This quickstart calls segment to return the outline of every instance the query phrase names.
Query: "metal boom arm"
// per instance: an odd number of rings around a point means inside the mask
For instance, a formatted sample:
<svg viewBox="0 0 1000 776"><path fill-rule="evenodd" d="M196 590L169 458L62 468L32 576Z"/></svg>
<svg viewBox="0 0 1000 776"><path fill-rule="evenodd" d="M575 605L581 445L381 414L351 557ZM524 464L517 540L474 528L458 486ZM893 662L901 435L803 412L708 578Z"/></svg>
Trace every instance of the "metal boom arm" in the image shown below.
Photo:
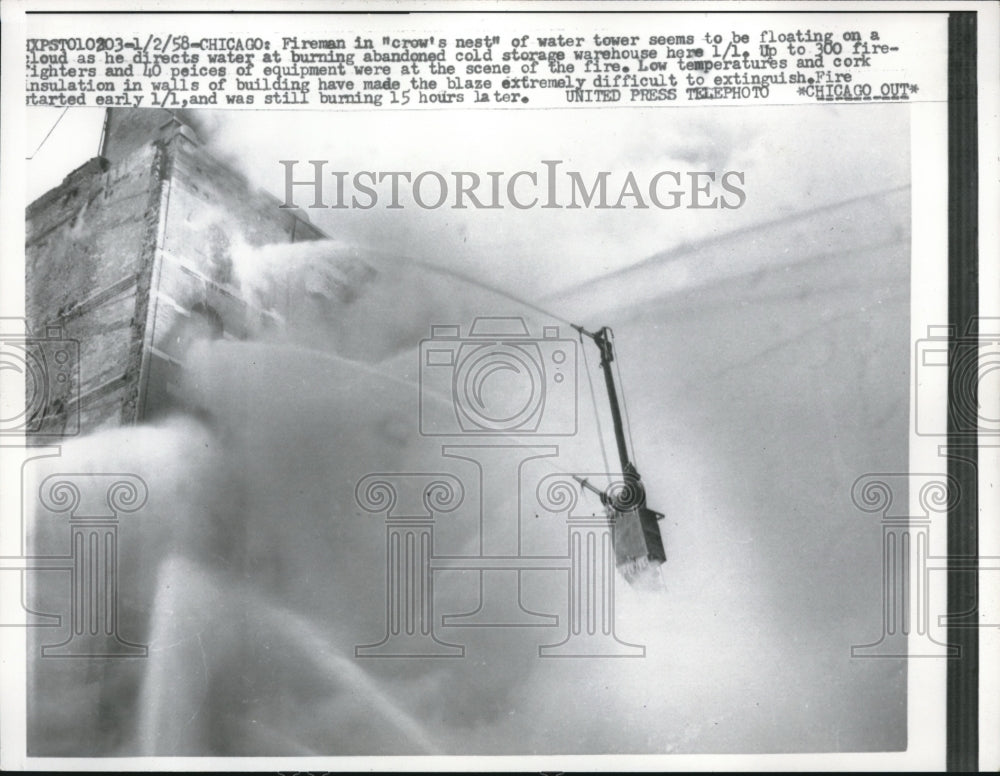
<svg viewBox="0 0 1000 776"><path fill-rule="evenodd" d="M615 514L617 525L615 536L616 561L631 582L635 569L651 562L657 564L664 562L666 557L657 522L663 515L647 508L640 476L629 455L616 385L611 365L614 358L613 335L611 329L605 326L593 333L580 326L572 325L580 334L588 337L596 343L601 353L600 365L604 374L610 405L620 463L625 480L633 479L635 490L627 504L600 490L584 478L576 477L581 486L598 495L610 514Z"/></svg>
<svg viewBox="0 0 1000 776"><path fill-rule="evenodd" d="M601 353L600 365L604 374L605 381L610 403L612 418L620 462L624 474L640 478L635 466L630 459L626 443L617 390L611 366L614 356L614 351L612 339L613 335L608 327L603 327L595 333L589 332L579 326L573 326L576 330L592 339L597 345Z"/></svg>

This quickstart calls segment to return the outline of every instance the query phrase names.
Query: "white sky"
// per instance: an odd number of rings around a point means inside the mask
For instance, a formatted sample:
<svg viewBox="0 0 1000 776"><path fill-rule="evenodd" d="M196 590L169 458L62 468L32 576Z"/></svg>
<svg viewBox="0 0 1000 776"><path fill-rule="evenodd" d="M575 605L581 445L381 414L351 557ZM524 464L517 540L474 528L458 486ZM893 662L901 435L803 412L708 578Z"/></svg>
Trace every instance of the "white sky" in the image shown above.
<svg viewBox="0 0 1000 776"><path fill-rule="evenodd" d="M242 170L254 184L282 197L285 174L280 159L301 159L300 176L310 172L306 159L329 159L327 170L357 171L458 172L502 171L508 176L519 170L545 171L541 160L563 160L561 171L578 170L588 182L599 170L611 171L609 190L616 193L631 170L641 185L659 170L744 172L747 203L739 210L545 210L472 210L407 208L396 210L308 210L311 219L335 238L383 251L398 252L485 277L508 290L537 298L677 246L812 208L909 183L908 107L888 105L843 106L622 110L410 111L406 112L210 111L205 114L215 132L207 140L214 152ZM70 108L28 166L28 201L57 184L68 172L97 153L103 110ZM33 152L60 115L57 109L28 109L28 152Z"/></svg>

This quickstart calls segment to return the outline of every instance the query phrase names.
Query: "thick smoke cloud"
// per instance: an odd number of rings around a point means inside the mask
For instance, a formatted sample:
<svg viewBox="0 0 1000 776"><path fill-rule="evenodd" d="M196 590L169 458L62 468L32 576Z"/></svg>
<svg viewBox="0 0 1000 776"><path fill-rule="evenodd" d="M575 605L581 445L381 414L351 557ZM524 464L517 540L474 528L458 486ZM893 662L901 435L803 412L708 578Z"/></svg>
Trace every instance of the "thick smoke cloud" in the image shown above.
<svg viewBox="0 0 1000 776"><path fill-rule="evenodd" d="M906 207L893 200L884 212L901 235L872 262L873 237L863 230L831 256L754 232L740 238L750 256L747 274L674 287L668 262L643 275L618 277L600 302L601 320L616 328L638 462L653 506L663 511L668 559L660 592L633 590L619 577L615 627L621 640L646 646L645 657L633 659L539 659L536 647L561 639L562 628L441 629L440 637L467 645L464 659L357 660L354 647L379 641L385 631L385 524L355 503L356 484L369 473L451 472L467 486L467 505L436 522L435 547L452 556L477 554L479 479L474 465L442 456L441 440L420 434L420 343L437 323L467 326L475 316L523 315L532 334L562 322L469 282L402 258L407 241L421 260L452 265L467 222L440 222L440 236L410 215L349 221L346 232L365 239L234 250L235 270L245 292L261 294L291 276L321 297L343 281L330 268L348 256L374 268L361 290L332 306L303 309L262 341L203 341L188 353L179 411L155 424L103 432L64 444L60 456L31 464L35 483L51 472L128 471L149 483L150 502L121 529L121 628L128 639L150 645L146 660L55 661L36 658L45 629L32 630L29 723L33 754L296 754L690 752L890 749L905 744L905 671L892 661L849 661L849 645L878 637L878 524L860 525L847 496L855 475L905 464L906 390L897 373L906 369ZM580 349L577 400L545 411L577 414L578 433L559 441L559 455L531 463L525 476L605 470L598 430L611 442L596 353ZM521 534L537 554L566 552L566 526L512 490L486 506L483 520ZM512 262L470 263L462 274L508 289L561 285L526 252L519 236ZM478 603L475 571L436 573L436 614L470 612ZM524 574L524 606L564 617L568 603L560 571ZM39 554L65 550L65 519L38 511L30 528ZM28 601L42 612L66 607L67 579L38 576ZM843 242L851 215L814 211L802 231ZM472 256L507 244L512 226L490 223L472 234ZM592 326L585 294L553 297L556 312ZM597 251L628 230L607 222L604 241L585 246L571 233L560 246ZM682 153L696 158L723 156L702 126L702 142ZM786 192L767 211L787 212L796 196ZM646 292L656 282L674 293L660 299ZM801 174L829 195L835 184ZM444 389L433 401L446 410L452 399ZM523 438L509 456L524 456Z"/></svg>

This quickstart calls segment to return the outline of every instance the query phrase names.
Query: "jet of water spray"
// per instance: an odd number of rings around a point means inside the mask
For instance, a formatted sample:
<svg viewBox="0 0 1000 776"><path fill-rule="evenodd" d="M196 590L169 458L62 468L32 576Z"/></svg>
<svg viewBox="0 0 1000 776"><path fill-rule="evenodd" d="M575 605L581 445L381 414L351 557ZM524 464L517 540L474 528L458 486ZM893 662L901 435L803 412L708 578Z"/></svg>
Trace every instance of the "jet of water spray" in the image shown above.
<svg viewBox="0 0 1000 776"><path fill-rule="evenodd" d="M457 279L493 293L570 326L574 325L571 321L553 312L523 298L472 276L422 260L414 260L414 263L430 271Z"/></svg>

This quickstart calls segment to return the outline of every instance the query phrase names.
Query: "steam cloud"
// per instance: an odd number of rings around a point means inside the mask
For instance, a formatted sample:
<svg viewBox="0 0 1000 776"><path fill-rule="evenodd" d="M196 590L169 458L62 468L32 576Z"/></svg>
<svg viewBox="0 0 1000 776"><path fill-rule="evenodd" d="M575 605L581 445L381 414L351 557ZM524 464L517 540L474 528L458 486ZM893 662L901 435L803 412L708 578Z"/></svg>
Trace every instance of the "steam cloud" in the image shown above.
<svg viewBox="0 0 1000 776"><path fill-rule="evenodd" d="M511 302L465 285L375 259L383 270L334 328L286 329L279 342L202 341L188 354L184 403L201 408L202 423L180 413L159 424L107 431L66 444L61 457L40 461L36 477L55 471L132 471L145 478L151 491L148 506L121 529L121 626L131 640L150 645L148 660L36 661L32 672L32 737L46 753L183 754L281 754L658 752L781 748L787 741L787 725L804 703L823 704L823 684L788 694L773 689L811 665L769 609L765 568L753 567L758 585L742 580L747 548L735 546L723 494L710 501L703 490L712 463L694 438L674 434L668 472L651 459L652 481L677 484L657 494L667 515L666 593L637 592L618 579L617 633L622 640L646 645L645 659L538 659L537 644L559 641L560 628L456 629L468 652L459 660L355 660L354 645L377 641L384 632L385 528L380 516L363 513L354 502L354 485L369 472L453 471L474 495L475 471L441 457L439 444L417 433L416 343L432 322L467 321L469 312L511 313ZM265 284L278 266L307 275L350 248L322 243L275 247L242 256L237 270L246 285ZM581 394L581 434L563 444L555 467L577 472L602 469L587 394ZM525 573L525 605L533 610L565 616L565 586L558 571ZM474 572L437 573L437 616L476 608ZM527 515L528 554L565 553L565 523ZM441 553L477 554L474 518L438 519ZM65 523L42 514L35 525L35 550L51 552L65 540ZM51 610L67 594L62 583L48 582L34 590L36 606ZM517 492L484 515L516 529ZM552 322L526 313L533 330Z"/></svg>
<svg viewBox="0 0 1000 776"><path fill-rule="evenodd" d="M716 331L652 304L632 310L627 277L601 314L625 324L621 359L644 378L628 381L640 463L652 505L666 513L665 593L634 591L619 578L615 627L621 639L647 647L642 659L538 659L537 645L557 641L565 624L565 588L556 572L526 573L525 604L534 611L561 614L561 628L455 629L467 656L458 660L356 660L354 646L379 640L385 628L385 526L380 517L362 512L354 501L354 485L368 473L451 470L475 497L475 470L441 457L440 443L418 434L418 345L434 324L467 324L474 316L523 314L533 333L555 321L470 284L347 242L234 248L235 271L245 292L263 295L289 273L320 297L339 287L346 294L333 315L320 307L287 321L264 342L203 341L188 353L182 403L199 410L146 425L103 432L63 444L61 455L30 464L36 483L52 472L128 471L147 480L150 502L120 528L120 617L123 636L150 646L147 660L45 660L37 656L52 635L33 628L29 645L29 753L49 755L244 755L476 753L715 752L898 748L905 742L905 670L888 660L847 664L845 646L871 635L877 600L837 593L854 569L836 563L869 551L877 564L877 525L855 537L845 513L802 517L820 496L775 495L786 483L830 477L801 471L810 451L796 450L781 481L755 457L760 447L782 439L769 423L822 424L803 401L774 399L774 373L740 360L744 349L792 337L778 357L796 386L829 395L824 376L842 369L850 351L885 353L900 311L882 287L895 288L896 254L870 289L888 300L884 309L851 318L804 292L830 286L824 276L797 277L798 301L779 300L786 330L755 337L774 322L771 306L722 316ZM903 409L866 396L837 460L855 451L877 451L852 465L883 471L881 439ZM581 371L578 434L561 445L556 468L571 471L603 470L593 406ZM436 616L472 610L477 604L475 572L437 573ZM467 512L435 526L442 553L477 554L477 525ZM66 520L39 512L28 522L35 554L65 552ZM565 523L536 518L528 511L520 526L539 552L565 552ZM68 602L68 581L59 575L38 574L28 604L40 611L58 610ZM422 225L401 223L392 236L432 258L436 245ZM375 269L360 293L331 267L354 258ZM807 317L829 327L819 342L800 343L788 330ZM516 529L518 493L483 516ZM683 298L680 309L703 310L720 303L709 289L703 299ZM353 229L378 244L382 214ZM808 536L796 544L793 531L808 518ZM817 559L809 547L831 548L832 560ZM704 408L734 405L721 419ZM856 473L841 461L845 483Z"/></svg>

